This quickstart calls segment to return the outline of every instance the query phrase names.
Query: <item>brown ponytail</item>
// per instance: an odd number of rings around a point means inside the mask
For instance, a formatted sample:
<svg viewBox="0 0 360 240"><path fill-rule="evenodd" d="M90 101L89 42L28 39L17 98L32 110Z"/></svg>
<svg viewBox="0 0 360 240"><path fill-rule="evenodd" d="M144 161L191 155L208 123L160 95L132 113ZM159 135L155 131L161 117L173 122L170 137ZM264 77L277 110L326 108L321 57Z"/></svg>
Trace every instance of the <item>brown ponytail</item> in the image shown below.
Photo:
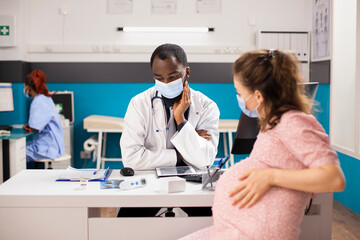
<svg viewBox="0 0 360 240"><path fill-rule="evenodd" d="M259 120L259 123L262 130L265 130L267 125L269 125L270 129L276 126L280 119L282 114L290 110L297 110L309 114L311 111L310 101L305 94L304 86L297 84L303 82L304 80L300 73L298 66L299 62L297 60L295 54L287 53L277 50L260 50L245 53L234 63L233 70L233 74L240 77L242 84L253 92L256 90L260 91L264 99L264 102L267 115L264 119Z"/></svg>

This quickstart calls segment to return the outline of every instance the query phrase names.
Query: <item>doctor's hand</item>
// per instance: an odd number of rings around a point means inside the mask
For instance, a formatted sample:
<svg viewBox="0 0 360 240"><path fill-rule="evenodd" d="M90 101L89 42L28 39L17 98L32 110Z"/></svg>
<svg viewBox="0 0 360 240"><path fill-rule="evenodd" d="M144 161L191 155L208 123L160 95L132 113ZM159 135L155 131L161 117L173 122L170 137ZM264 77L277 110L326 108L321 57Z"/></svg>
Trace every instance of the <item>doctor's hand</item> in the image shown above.
<svg viewBox="0 0 360 240"><path fill-rule="evenodd" d="M211 140L211 135L206 132L208 131L204 130L196 130L196 131L198 134L200 136L207 140Z"/></svg>
<svg viewBox="0 0 360 240"><path fill-rule="evenodd" d="M189 89L188 83L189 82L185 81L181 100L180 101L173 104L174 117L178 125L185 121L185 117L184 114L191 104L190 92Z"/></svg>
<svg viewBox="0 0 360 240"><path fill-rule="evenodd" d="M251 170L242 175L239 179L240 183L236 188L231 191L229 196L233 198L233 205L239 204L239 208L246 207L250 207L254 205L268 190L272 186L273 176L273 169L257 169Z"/></svg>

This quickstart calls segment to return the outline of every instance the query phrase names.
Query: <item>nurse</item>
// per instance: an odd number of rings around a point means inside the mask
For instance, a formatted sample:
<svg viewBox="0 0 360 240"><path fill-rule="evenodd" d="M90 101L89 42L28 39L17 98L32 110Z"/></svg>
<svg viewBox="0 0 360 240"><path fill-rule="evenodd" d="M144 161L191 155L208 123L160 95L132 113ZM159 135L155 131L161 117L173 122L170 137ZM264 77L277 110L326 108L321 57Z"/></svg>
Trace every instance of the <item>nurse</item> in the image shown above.
<svg viewBox="0 0 360 240"><path fill-rule="evenodd" d="M163 44L156 48L151 57L150 64L153 74L154 86L132 98L129 105L124 119L125 123L124 130L120 142L124 166L139 170L153 170L158 167L169 167L189 165L198 168L212 164L216 156L219 136L218 126L220 113L216 103L203 94L190 88L188 82L190 75L190 67L188 66L186 54L180 46L173 44ZM118 215L120 217L154 216L159 209L131 209L121 208ZM195 216L211 215L211 208L182 208L188 215Z"/></svg>
<svg viewBox="0 0 360 240"><path fill-rule="evenodd" d="M28 162L47 158L54 159L64 154L64 143L63 132L59 115L57 110L46 85L46 75L40 70L35 70L27 75L24 84L24 94L28 97L33 98L30 108L29 122L22 127L28 131L35 132L33 141L28 144L26 150L26 157Z"/></svg>

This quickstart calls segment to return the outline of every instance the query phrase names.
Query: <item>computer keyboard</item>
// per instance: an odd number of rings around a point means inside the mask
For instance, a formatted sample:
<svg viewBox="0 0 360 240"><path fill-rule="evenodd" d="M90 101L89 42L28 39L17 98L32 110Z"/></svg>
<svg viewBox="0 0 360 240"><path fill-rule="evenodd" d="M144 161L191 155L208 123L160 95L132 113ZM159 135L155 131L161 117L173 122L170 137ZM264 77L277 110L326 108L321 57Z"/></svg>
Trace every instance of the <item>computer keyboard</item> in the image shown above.
<svg viewBox="0 0 360 240"><path fill-rule="evenodd" d="M14 128L12 126L8 125L0 125L0 130L3 130L10 131Z"/></svg>
<svg viewBox="0 0 360 240"><path fill-rule="evenodd" d="M202 174L189 174L191 175L186 175L178 176L184 178L186 181L191 182L196 182L201 183L202 181Z"/></svg>

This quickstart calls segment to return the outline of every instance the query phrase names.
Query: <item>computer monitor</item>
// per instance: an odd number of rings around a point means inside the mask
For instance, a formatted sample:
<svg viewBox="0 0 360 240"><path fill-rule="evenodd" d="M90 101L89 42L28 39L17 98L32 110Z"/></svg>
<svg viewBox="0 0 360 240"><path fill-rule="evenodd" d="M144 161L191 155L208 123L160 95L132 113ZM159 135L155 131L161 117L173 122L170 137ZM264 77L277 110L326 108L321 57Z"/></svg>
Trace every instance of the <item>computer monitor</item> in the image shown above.
<svg viewBox="0 0 360 240"><path fill-rule="evenodd" d="M233 154L250 154L257 137L258 133L260 129L256 118L251 118L245 115L246 114L241 114L239 121L235 138L233 146L231 152ZM309 82L303 83L305 86L305 93L313 102L318 88L319 82Z"/></svg>
<svg viewBox="0 0 360 240"><path fill-rule="evenodd" d="M64 119L69 119L69 122L72 123L74 122L74 106L73 101L74 103L73 96L73 92L67 91L56 91L52 98L59 112L59 114L61 114L66 118Z"/></svg>
<svg viewBox="0 0 360 240"><path fill-rule="evenodd" d="M12 87L12 83L0 83L0 112L7 112L14 111L13 91ZM0 130L11 130L12 128L11 126L5 125L0 125Z"/></svg>
<svg viewBox="0 0 360 240"><path fill-rule="evenodd" d="M12 83L0 83L0 112L14 111L13 92L12 87Z"/></svg>

